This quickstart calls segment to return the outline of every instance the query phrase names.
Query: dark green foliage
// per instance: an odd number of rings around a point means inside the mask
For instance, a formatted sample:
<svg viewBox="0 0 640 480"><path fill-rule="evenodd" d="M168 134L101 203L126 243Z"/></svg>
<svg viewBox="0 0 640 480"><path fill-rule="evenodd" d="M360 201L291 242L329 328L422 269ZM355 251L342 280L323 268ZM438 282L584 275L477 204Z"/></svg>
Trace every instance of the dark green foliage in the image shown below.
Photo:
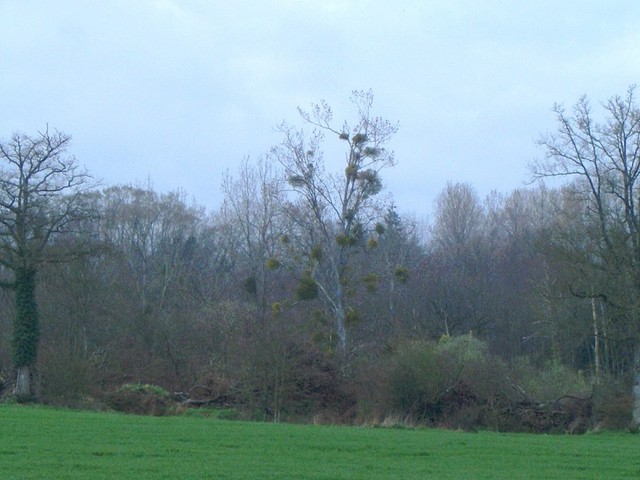
<svg viewBox="0 0 640 480"><path fill-rule="evenodd" d="M494 430L545 433L584 433L595 426L593 415L593 401L588 392L578 386L541 400L528 395L534 390L520 378L535 380L545 378L551 383L559 375L555 371L522 369L517 367L509 369L502 360L490 354L486 343L470 335L453 337L444 336L439 342L420 341L405 343L388 353L384 361L391 366L381 378L387 378L387 414L408 418L413 422L450 428L470 430L485 428ZM566 377L570 372L564 369L561 376ZM565 380L565 388L569 388L571 382ZM574 371L573 378L580 378Z"/></svg>
<svg viewBox="0 0 640 480"><path fill-rule="evenodd" d="M322 247L319 245L315 245L311 251L310 254L310 258L315 261L319 262L322 260L323 254Z"/></svg>
<svg viewBox="0 0 640 480"><path fill-rule="evenodd" d="M347 247L354 246L357 242L357 240L352 236L341 234L336 236L336 243L341 247Z"/></svg>
<svg viewBox="0 0 640 480"><path fill-rule="evenodd" d="M363 226L361 222L355 220L351 227L350 234L350 236L353 240L353 245L357 244L359 242L363 239L365 232L364 226Z"/></svg>
<svg viewBox="0 0 640 480"><path fill-rule="evenodd" d="M311 276L309 273L305 273L299 281L298 285L296 289L296 298L299 300L312 300L318 297L318 286L315 280Z"/></svg>
<svg viewBox="0 0 640 480"><path fill-rule="evenodd" d="M352 137L352 142L357 145L365 143L367 140L368 139L366 134L362 133L358 133Z"/></svg>
<svg viewBox="0 0 640 480"><path fill-rule="evenodd" d="M377 291L378 287L378 277L375 273L371 273L366 275L362 278L362 280L366 288L369 292L374 293Z"/></svg>
<svg viewBox="0 0 640 480"><path fill-rule="evenodd" d="M34 365L37 356L37 351L39 336L39 319L35 293L36 281L36 273L35 269L22 267L15 270L15 282L14 287L15 291L16 317L14 324L13 341L12 342L14 363L17 367Z"/></svg>
<svg viewBox="0 0 640 480"><path fill-rule="evenodd" d="M326 313L317 308L312 310L311 314L309 327L312 333L311 335L311 339L314 344L318 346L322 346L327 351L331 351L335 346L331 338L333 335L333 331L329 325L330 323Z"/></svg>
<svg viewBox="0 0 640 480"><path fill-rule="evenodd" d="M383 187L382 182L377 172L371 169L367 169L357 173L357 180L360 186L365 197L375 196L381 191Z"/></svg>
<svg viewBox="0 0 640 480"><path fill-rule="evenodd" d="M389 379L389 396L391 409L418 422L452 428L472 429L483 423L481 416L489 403L494 404L499 400L496 392L503 393L509 391L503 386L495 388L494 373L502 379L497 359L494 364L487 353L486 344L470 336L447 338L439 343L424 341L411 342L400 346L392 359L393 365Z"/></svg>
<svg viewBox="0 0 640 480"><path fill-rule="evenodd" d="M269 258L266 264L268 269L273 271L279 269L281 265L281 262L275 258Z"/></svg>
<svg viewBox="0 0 640 480"><path fill-rule="evenodd" d="M345 318L345 325L350 326L354 326L360 323L361 321L361 317L359 313L356 309L350 308L346 311Z"/></svg>
<svg viewBox="0 0 640 480"><path fill-rule="evenodd" d="M79 353L74 353L61 348L48 348L40 348L38 375L40 379L42 391L41 397L46 403L61 406L76 408L96 408L91 397L95 387L94 365Z"/></svg>
<svg viewBox="0 0 640 480"><path fill-rule="evenodd" d="M350 179L356 176L357 174L357 167L354 165L350 165L345 168L345 177L346 175L347 179Z"/></svg>
<svg viewBox="0 0 640 480"><path fill-rule="evenodd" d="M341 233L335 237L336 244L341 247L353 247L359 244L363 240L364 234L364 229L361 223L357 222L354 222L350 229L349 233Z"/></svg>
<svg viewBox="0 0 640 480"><path fill-rule="evenodd" d="M409 271L408 267L404 266L399 266L394 270L394 275L398 280L401 284L406 284L409 278Z"/></svg>
<svg viewBox="0 0 640 480"><path fill-rule="evenodd" d="M279 315L282 311L282 304L279 302L275 302L271 304L271 311L272 315Z"/></svg>
<svg viewBox="0 0 640 480"><path fill-rule="evenodd" d="M363 152L366 156L371 157L375 157L379 156L382 152L382 149L373 147L366 147Z"/></svg>
<svg viewBox="0 0 640 480"><path fill-rule="evenodd" d="M251 294L254 295L257 293L257 281L255 277L256 276L251 276L247 278L246 278L243 284L243 288L246 292Z"/></svg>
<svg viewBox="0 0 640 480"><path fill-rule="evenodd" d="M434 346L429 342L414 342L409 344L402 345L393 359L394 365L389 381L389 390L390 406L394 411L401 412L405 415L410 415L421 417L428 414L428 405L435 401L439 392L443 390L443 383L438 365Z"/></svg>
<svg viewBox="0 0 640 480"><path fill-rule="evenodd" d="M344 221L350 224L355 218L356 213L354 209L347 209L345 212L344 217Z"/></svg>
<svg viewBox="0 0 640 480"><path fill-rule="evenodd" d="M542 403L552 402L565 395L580 397L587 397L591 395L591 386L586 382L583 374L563 365L550 362L544 364L541 368L536 368L527 357L521 357L511 361L511 377L526 391L528 396Z"/></svg>

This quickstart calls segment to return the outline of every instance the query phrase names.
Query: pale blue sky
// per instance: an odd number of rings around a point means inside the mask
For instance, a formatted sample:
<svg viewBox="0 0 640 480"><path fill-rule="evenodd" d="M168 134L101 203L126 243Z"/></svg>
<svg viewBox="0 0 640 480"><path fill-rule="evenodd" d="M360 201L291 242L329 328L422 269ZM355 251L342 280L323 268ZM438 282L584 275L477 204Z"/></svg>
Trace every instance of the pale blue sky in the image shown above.
<svg viewBox="0 0 640 480"><path fill-rule="evenodd" d="M494 189L504 193L521 186L528 177L526 164L541 153L533 143L540 133L554 129L553 102L572 104L584 93L595 103L621 93L640 79L640 3L636 0L445 1L321 0L206 1L202 0L0 0L0 137L6 139L16 129L30 134L48 125L73 135L72 153L104 184L151 182L160 192L181 188L211 210L219 207L221 176L228 167L233 171L244 156L258 158L280 140L272 128L284 120L298 123L296 108L324 99L333 106L336 119L353 118L348 101L352 89L373 89L379 115L400 122L400 129L392 144L399 165L383 173L383 180L402 212L424 216L447 181L469 181L483 195Z"/></svg>

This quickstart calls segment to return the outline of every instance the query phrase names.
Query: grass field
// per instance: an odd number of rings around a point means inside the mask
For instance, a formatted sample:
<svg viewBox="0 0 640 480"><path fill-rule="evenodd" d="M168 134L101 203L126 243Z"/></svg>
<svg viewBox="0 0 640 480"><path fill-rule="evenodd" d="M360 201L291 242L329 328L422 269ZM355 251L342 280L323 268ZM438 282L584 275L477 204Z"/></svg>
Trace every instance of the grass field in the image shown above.
<svg viewBox="0 0 640 480"><path fill-rule="evenodd" d="M396 429L312 426L237 422L206 418L184 417L142 417L108 413L81 412L19 405L0 405L0 478L4 480L17 479L268 479L497 479L591 479L640 478L640 436L623 433L604 433L581 436L557 436L489 433L467 433L422 429Z"/></svg>

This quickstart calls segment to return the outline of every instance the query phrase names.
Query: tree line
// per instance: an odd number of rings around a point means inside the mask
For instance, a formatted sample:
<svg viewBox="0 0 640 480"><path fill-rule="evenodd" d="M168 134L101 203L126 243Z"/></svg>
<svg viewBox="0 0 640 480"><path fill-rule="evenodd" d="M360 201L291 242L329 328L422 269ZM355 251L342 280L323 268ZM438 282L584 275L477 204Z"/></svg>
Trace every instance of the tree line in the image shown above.
<svg viewBox="0 0 640 480"><path fill-rule="evenodd" d="M596 121L585 96L569 112L556 105L558 131L539 139L545 159L531 165L533 177L563 176L560 187L535 186L481 197L470 183L447 183L435 201L433 218L427 225L398 212L392 201L382 195L384 170L396 162L390 146L398 125L374 115L372 92L353 92L354 121L335 122L330 106L323 102L300 114L302 126L280 124L282 142L257 161L245 159L237 170L223 176L223 204L212 213L186 199L186 192L158 193L150 186L131 185L97 186L68 151L70 136L46 130L30 137L19 132L0 144L0 295L0 369L4 394L70 405L107 397L125 384L153 384L183 395L181 399L233 406L246 417L273 420L371 421L392 417L452 425L459 422L511 428L526 421L509 417L514 405L537 405L566 398L592 399L590 414L619 422L639 421L640 364L637 343L640 254L637 177L640 172L640 113L632 89L603 103L602 120ZM329 150L344 158L341 169L332 171L323 158ZM558 423L554 412L537 412L538 418Z"/></svg>

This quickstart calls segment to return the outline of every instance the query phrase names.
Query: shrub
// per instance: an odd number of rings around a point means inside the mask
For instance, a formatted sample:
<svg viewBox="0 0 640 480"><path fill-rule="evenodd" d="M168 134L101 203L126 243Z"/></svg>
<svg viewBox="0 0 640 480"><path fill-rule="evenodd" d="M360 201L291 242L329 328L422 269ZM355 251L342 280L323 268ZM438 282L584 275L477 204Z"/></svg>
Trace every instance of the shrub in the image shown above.
<svg viewBox="0 0 640 480"><path fill-rule="evenodd" d="M291 338L287 341L270 335L267 329L266 334L256 338L252 349L240 359L233 373L237 377L234 381L233 396L228 398L228 405L235 407L244 418L263 421L294 421L305 422L313 420L319 423L337 423L350 421L354 411L355 401L349 385L332 356L326 353L318 346L299 338Z"/></svg>
<svg viewBox="0 0 640 480"><path fill-rule="evenodd" d="M185 408L179 412L183 416L197 418L210 418L222 420L236 420L240 418L239 412L233 408L205 407L199 408Z"/></svg>
<svg viewBox="0 0 640 480"><path fill-rule="evenodd" d="M608 377L604 377L594 384L593 393L593 411L595 423L599 428L614 429L624 429L628 428L632 420L633 398L629 391L629 386L623 381Z"/></svg>
<svg viewBox="0 0 640 480"><path fill-rule="evenodd" d="M117 411L134 414L161 416L171 413L172 402L169 393L161 387L147 384L125 384L110 394L108 394L106 399L109 406Z"/></svg>
<svg viewBox="0 0 640 480"><path fill-rule="evenodd" d="M91 395L94 379L93 372L90 364L79 355L74 355L61 349L56 352L43 351L39 364L39 373L42 392L42 400L47 403L67 407L83 407L87 398Z"/></svg>
<svg viewBox="0 0 640 480"><path fill-rule="evenodd" d="M429 414L429 407L437 398L443 387L442 372L438 363L433 342L417 341L400 346L394 358L389 380L389 398L391 410L400 414L411 415L417 418L426 418Z"/></svg>
<svg viewBox="0 0 640 480"><path fill-rule="evenodd" d="M219 406L223 406L234 402L234 396L238 389L237 379L223 372L219 369L207 367L199 377L199 384L192 387L188 393L188 398L193 399L204 399L209 400L211 404L215 404Z"/></svg>
<svg viewBox="0 0 640 480"><path fill-rule="evenodd" d="M591 392L591 387L581 372L577 372L564 365L554 363L550 363L541 368L534 367L526 357L520 357L513 362L511 368L511 377L524 392L528 398L539 403L553 402L567 395L582 397L588 397Z"/></svg>
<svg viewBox="0 0 640 480"><path fill-rule="evenodd" d="M6 392L4 391L10 391L10 386L11 382L10 378L13 376L13 372L8 369L3 368L2 364L0 362L0 399L2 399Z"/></svg>
<svg viewBox="0 0 640 480"><path fill-rule="evenodd" d="M315 418L315 423L339 423L351 421L355 412L355 397L350 386L345 380L334 360L322 352L319 348L306 346L291 359L296 361L296 366L291 373L292 387L289 392L285 407L292 417ZM325 422L319 422L320 418L325 419Z"/></svg>
<svg viewBox="0 0 640 480"><path fill-rule="evenodd" d="M495 428L499 410L510 401L510 388L507 383L507 372L504 364L500 359L489 355L486 343L469 335L455 337L445 337L438 343L425 341L408 343L399 347L395 353L388 383L391 413L403 417L410 416L416 420L430 424L453 428L460 428L470 430L480 426Z"/></svg>

